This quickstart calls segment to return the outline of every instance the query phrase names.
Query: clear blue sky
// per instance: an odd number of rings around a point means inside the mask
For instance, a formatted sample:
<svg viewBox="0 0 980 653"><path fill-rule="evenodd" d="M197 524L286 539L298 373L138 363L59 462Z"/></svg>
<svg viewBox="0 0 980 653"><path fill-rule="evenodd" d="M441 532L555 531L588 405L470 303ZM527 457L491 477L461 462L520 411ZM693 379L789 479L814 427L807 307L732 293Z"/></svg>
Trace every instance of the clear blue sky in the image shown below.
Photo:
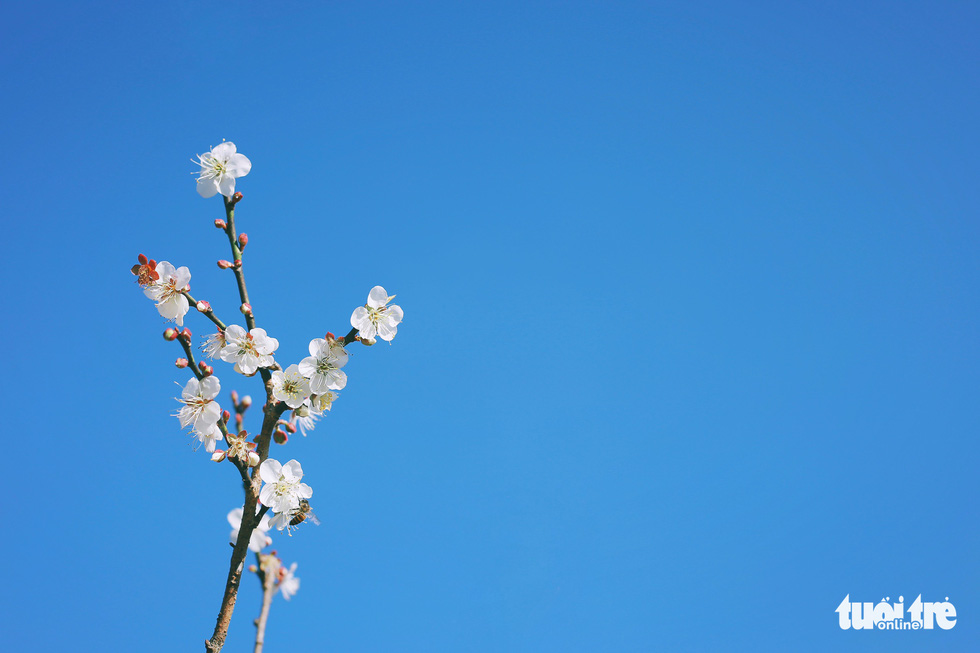
<svg viewBox="0 0 980 653"><path fill-rule="evenodd" d="M297 597L272 606L267 649L398 652L826 650L966 651L980 643L978 374L980 11L971 3L494 2L6 3L0 10L2 273L7 561L0 619L4 650L198 650L213 626L229 555L225 514L241 501L233 470L192 451L174 418L177 347L159 337L165 325L128 273L138 252L191 267L193 292L233 321L236 304L232 277L214 266L228 246L212 225L222 206L196 195L189 158L226 138L253 160L237 220L248 234L247 273L259 323L280 340L279 361L299 362L310 338L347 330L350 313L377 283L396 294L406 316L393 345L352 349L348 387L320 429L274 450L275 457L301 459L324 525L275 542L303 581ZM868 633L839 630L834 609L848 592L854 600L949 596L961 618L952 631ZM249 648L259 601L258 582L246 577L227 651ZM259 380L240 378L219 366L224 389L260 395ZM208 325L192 312L187 325L200 335Z"/></svg>

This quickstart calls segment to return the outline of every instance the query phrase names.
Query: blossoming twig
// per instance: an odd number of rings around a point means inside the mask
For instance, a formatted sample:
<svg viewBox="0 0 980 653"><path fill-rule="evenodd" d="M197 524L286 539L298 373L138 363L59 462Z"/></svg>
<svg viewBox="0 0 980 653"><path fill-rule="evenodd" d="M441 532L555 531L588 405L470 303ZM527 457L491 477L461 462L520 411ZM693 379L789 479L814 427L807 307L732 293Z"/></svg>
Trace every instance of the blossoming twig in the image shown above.
<svg viewBox="0 0 980 653"><path fill-rule="evenodd" d="M206 310L197 309L201 312L219 328L223 331L226 327L224 323L216 316L208 304ZM186 297L190 304L192 304L197 307L202 302L199 302L191 296L189 292L183 290L182 294Z"/></svg>

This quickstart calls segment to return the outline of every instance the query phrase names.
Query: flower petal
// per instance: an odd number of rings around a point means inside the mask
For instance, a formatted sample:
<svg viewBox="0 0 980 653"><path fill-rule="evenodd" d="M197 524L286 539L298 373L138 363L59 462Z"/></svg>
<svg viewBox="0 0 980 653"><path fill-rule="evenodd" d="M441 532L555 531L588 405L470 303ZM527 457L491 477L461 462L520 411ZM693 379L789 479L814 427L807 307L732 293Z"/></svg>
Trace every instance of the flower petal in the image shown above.
<svg viewBox="0 0 980 653"><path fill-rule="evenodd" d="M212 178L199 178L197 182L197 192L204 198L210 198L217 194L219 189L217 180Z"/></svg>
<svg viewBox="0 0 980 653"><path fill-rule="evenodd" d="M380 286L374 286L370 292L367 303L371 308L379 308L385 305L388 300L388 296L384 288Z"/></svg>
<svg viewBox="0 0 980 653"><path fill-rule="evenodd" d="M236 153L237 149L234 143L232 142L225 141L214 147L211 151L212 156L222 162L226 162Z"/></svg>

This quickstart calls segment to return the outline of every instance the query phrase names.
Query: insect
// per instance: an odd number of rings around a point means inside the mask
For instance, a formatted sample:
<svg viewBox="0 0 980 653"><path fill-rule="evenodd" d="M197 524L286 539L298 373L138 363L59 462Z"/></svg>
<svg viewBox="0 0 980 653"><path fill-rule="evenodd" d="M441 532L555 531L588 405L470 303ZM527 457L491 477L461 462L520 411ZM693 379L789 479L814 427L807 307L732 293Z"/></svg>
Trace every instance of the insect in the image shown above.
<svg viewBox="0 0 980 653"><path fill-rule="evenodd" d="M320 525L320 521L312 510L309 503L306 499L300 500L298 509L294 512L289 524L290 527L294 527L309 519L309 521L316 525Z"/></svg>

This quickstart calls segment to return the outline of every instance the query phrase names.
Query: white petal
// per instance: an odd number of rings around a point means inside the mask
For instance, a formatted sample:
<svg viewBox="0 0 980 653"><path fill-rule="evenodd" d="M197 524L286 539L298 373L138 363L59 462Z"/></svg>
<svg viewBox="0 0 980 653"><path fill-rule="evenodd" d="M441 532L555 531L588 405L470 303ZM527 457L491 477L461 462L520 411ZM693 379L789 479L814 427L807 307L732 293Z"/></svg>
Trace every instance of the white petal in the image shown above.
<svg viewBox="0 0 980 653"><path fill-rule="evenodd" d="M367 303L371 308L379 308L385 305L388 300L388 296L384 288L380 286L376 286L370 291Z"/></svg>
<svg viewBox="0 0 980 653"><path fill-rule="evenodd" d="M225 141L211 149L212 156L222 162L226 162L236 153L237 149L233 142Z"/></svg>
<svg viewBox="0 0 980 653"><path fill-rule="evenodd" d="M269 458L262 463L259 470L260 476L265 483L273 483L278 482L282 469L282 465L279 461ZM268 505L264 500L263 501L263 505Z"/></svg>
<svg viewBox="0 0 980 653"><path fill-rule="evenodd" d="M312 496L313 492L311 487L304 483L299 483L296 487L296 493L298 497L308 499Z"/></svg>
<svg viewBox="0 0 980 653"><path fill-rule="evenodd" d="M237 178L244 177L250 172L251 166L250 160L245 156L239 153L236 153L229 158L228 165L229 174Z"/></svg>
<svg viewBox="0 0 980 653"><path fill-rule="evenodd" d="M204 198L210 198L217 194L219 190L217 180L212 178L199 178L197 182L197 192Z"/></svg>
<svg viewBox="0 0 980 653"><path fill-rule="evenodd" d="M379 323L378 328L378 337L389 342L394 338L397 332L397 328L398 327L386 320Z"/></svg>
<svg viewBox="0 0 980 653"><path fill-rule="evenodd" d="M332 378L330 384L327 389L334 390L342 390L346 387L347 381L347 377L346 373L340 370L332 370L330 374Z"/></svg>
<svg viewBox="0 0 980 653"><path fill-rule="evenodd" d="M200 393L203 398L208 399L214 399L220 391L220 382L218 378L212 375L207 377L200 381Z"/></svg>
<svg viewBox="0 0 980 653"><path fill-rule="evenodd" d="M310 341L308 349L311 356L315 358L321 357L320 356L321 349L326 340L321 338L316 338Z"/></svg>
<svg viewBox="0 0 980 653"><path fill-rule="evenodd" d="M403 319L404 314L400 306L396 305L392 305L387 308L387 310L385 314L389 319L393 320L395 324L400 323Z"/></svg>
<svg viewBox="0 0 980 653"><path fill-rule="evenodd" d="M294 459L287 462L282 468L282 473L285 478L290 481L302 479L303 473L301 465L297 460Z"/></svg>
<svg viewBox="0 0 980 653"><path fill-rule="evenodd" d="M236 181L235 178L229 175L222 175L218 183L219 190L223 196L230 198L234 194Z"/></svg>
<svg viewBox="0 0 980 653"><path fill-rule="evenodd" d="M311 356L301 360L301 361L298 365L298 369L301 374L308 378L312 377L315 373L317 361L313 356Z"/></svg>

